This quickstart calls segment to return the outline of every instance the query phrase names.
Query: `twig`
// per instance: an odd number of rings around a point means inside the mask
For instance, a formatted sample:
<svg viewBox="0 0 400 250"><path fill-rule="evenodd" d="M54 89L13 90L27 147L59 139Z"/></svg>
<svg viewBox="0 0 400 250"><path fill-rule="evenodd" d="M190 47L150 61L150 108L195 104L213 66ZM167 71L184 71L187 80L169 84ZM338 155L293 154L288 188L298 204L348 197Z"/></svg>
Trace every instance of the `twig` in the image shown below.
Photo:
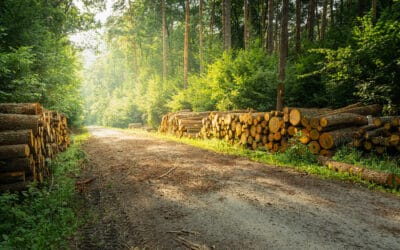
<svg viewBox="0 0 400 250"><path fill-rule="evenodd" d="M171 230L173 231L168 231L165 233L170 233L183 234L187 234L200 235L200 233L196 231L182 230L177 231Z"/></svg>
<svg viewBox="0 0 400 250"><path fill-rule="evenodd" d="M166 176L176 169L178 167L176 166L172 168L165 173L158 177L157 179L160 179Z"/></svg>
<svg viewBox="0 0 400 250"><path fill-rule="evenodd" d="M209 250L211 249L204 245L200 245L184 238L180 236L178 236L176 240L184 245L190 249L195 250Z"/></svg>

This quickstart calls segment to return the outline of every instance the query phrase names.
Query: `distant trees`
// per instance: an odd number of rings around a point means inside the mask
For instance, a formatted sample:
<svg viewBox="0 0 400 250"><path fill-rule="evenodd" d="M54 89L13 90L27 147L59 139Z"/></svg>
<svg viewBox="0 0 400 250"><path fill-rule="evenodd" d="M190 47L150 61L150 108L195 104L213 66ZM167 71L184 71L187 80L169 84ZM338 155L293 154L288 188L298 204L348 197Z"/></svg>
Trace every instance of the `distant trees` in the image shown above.
<svg viewBox="0 0 400 250"><path fill-rule="evenodd" d="M137 0L129 18L124 4L114 6L120 12L107 22L107 42L108 50L90 70L85 92L91 98L86 104L87 116L94 122L108 124L111 119L105 119L105 114L111 114L118 109L110 107L124 99L123 111L124 117L134 113L131 117L124 118L124 122L145 121L155 126L163 113L173 110L184 109L198 110L247 108L262 109L281 109L284 105L297 106L341 106L355 101L378 102L386 105L388 111L395 112L398 104L395 83L398 78L396 63L399 45L398 39L399 1L377 1L345 0L295 0L239 0L161 1ZM132 72L134 50L132 40L136 41L138 73ZM135 25L130 30L125 27L130 22Z"/></svg>

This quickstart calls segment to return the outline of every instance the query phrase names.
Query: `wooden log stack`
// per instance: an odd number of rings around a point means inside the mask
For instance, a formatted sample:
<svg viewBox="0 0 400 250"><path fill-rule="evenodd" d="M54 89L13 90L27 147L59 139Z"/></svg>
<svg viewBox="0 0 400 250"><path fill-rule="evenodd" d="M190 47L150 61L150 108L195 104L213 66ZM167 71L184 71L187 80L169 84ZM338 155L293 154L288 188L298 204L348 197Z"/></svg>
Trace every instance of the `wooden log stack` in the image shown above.
<svg viewBox="0 0 400 250"><path fill-rule="evenodd" d="M166 133L174 135L180 138L182 137L195 138L199 138L199 133L202 127L202 120L210 114L210 112L193 112L186 110L182 111L168 114L163 116L159 129L159 133Z"/></svg>
<svg viewBox="0 0 400 250"><path fill-rule="evenodd" d="M367 150L372 150L373 146L377 152L386 152L389 147L396 150L400 149L400 133L399 128L400 122L399 117L377 117L381 112L381 107L377 105L365 105L357 103L338 109L333 109L300 108L286 107L281 111L260 112L245 110L239 110L220 112L216 111L195 113L197 112L184 111L168 114L163 117L159 132L174 134L179 137L185 136L195 138L213 138L224 139L232 143L239 143L253 149L263 147L272 152L284 151L288 146L290 139L295 137L309 148L312 153L327 156L332 156L335 149L342 145L353 142L354 146L361 145Z"/></svg>
<svg viewBox="0 0 400 250"><path fill-rule="evenodd" d="M6 186L10 184L23 183L27 180L34 180L39 182L43 182L44 178L49 174L48 163L58 152L66 150L70 143L67 124L67 119L64 114L52 111L43 111L42 106L38 103L0 103L0 182L1 190L6 189Z"/></svg>

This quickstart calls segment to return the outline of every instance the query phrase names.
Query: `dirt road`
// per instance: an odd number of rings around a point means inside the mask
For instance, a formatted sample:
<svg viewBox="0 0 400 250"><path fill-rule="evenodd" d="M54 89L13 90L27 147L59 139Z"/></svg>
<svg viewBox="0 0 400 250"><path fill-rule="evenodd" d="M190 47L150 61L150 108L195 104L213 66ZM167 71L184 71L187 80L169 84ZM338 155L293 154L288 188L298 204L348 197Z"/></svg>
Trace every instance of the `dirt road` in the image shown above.
<svg viewBox="0 0 400 250"><path fill-rule="evenodd" d="M221 155L175 142L166 141L139 134L133 134L102 128L89 128L93 136L84 146L90 160L84 175L95 178L84 191L87 212L91 211L93 219L81 230L82 239L76 247L80 249L132 249L136 247L150 249L339 249L400 249L400 198L346 182L325 180L289 169L264 165L241 158Z"/></svg>

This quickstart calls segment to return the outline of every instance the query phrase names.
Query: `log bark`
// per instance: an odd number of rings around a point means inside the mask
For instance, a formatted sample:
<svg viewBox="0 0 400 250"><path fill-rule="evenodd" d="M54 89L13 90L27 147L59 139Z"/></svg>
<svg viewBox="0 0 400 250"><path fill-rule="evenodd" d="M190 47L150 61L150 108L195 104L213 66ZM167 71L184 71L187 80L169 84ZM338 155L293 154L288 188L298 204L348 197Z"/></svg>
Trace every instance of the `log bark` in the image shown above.
<svg viewBox="0 0 400 250"><path fill-rule="evenodd" d="M0 113L9 114L19 114L34 115L38 115L42 114L43 110L41 105L38 103L0 103Z"/></svg>
<svg viewBox="0 0 400 250"><path fill-rule="evenodd" d="M330 114L348 113L352 113L362 115L371 115L375 116L381 113L382 109L381 105L375 104L363 106L358 106L361 104L356 104L358 105L350 105L350 106L335 110L329 113Z"/></svg>
<svg viewBox="0 0 400 250"><path fill-rule="evenodd" d="M10 114L0 114L0 130L20 130L31 129L34 135L38 133L40 122L40 116L36 115L30 115Z"/></svg>
<svg viewBox="0 0 400 250"><path fill-rule="evenodd" d="M289 120L290 124L294 126L298 126L300 123L303 117L308 118L308 119L312 117L318 116L322 114L324 114L330 111L329 109L316 109L296 108L292 108L289 113Z"/></svg>
<svg viewBox="0 0 400 250"><path fill-rule="evenodd" d="M0 160L16 158L27 157L30 155L30 150L28 145L26 144L19 144L15 145L6 145L0 146Z"/></svg>
<svg viewBox="0 0 400 250"><path fill-rule="evenodd" d="M31 146L33 145L33 142L34 138L32 132L33 131L29 129L27 130L17 130L1 131L0 134L0 145L4 145L23 144L27 144Z"/></svg>
<svg viewBox="0 0 400 250"><path fill-rule="evenodd" d="M32 155L28 156L30 157L20 158L8 159L0 160L0 172L5 172L20 171L24 171L27 173L32 173L32 172L34 168L34 160Z"/></svg>
<svg viewBox="0 0 400 250"><path fill-rule="evenodd" d="M349 127L351 128L347 128L328 132L322 133L319 138L319 142L321 147L324 149L331 149L335 147L340 146L352 141L353 138L357 131L357 127Z"/></svg>
<svg viewBox="0 0 400 250"><path fill-rule="evenodd" d="M349 125L368 125L368 120L366 116L359 115L351 113L337 113L339 114L334 114L321 117L319 121L321 127L325 128L328 127L336 126L344 124Z"/></svg>

